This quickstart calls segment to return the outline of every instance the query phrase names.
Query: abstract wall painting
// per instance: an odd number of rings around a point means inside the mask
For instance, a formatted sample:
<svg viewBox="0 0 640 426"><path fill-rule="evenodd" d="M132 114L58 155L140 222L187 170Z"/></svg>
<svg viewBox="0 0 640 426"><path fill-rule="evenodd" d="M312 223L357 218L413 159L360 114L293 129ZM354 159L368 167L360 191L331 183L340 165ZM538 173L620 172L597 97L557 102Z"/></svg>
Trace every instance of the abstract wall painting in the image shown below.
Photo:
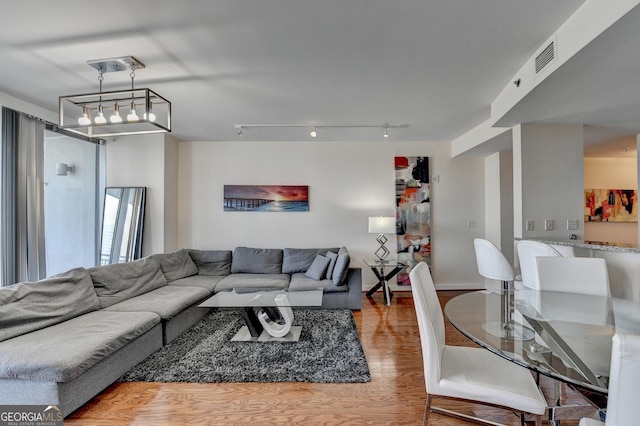
<svg viewBox="0 0 640 426"><path fill-rule="evenodd" d="M431 205L430 192L431 188L429 170L429 157L395 157L396 213L396 231L398 260L412 267L423 260L432 268L431 255ZM408 274L406 270L398 274L397 280L398 286L410 285Z"/></svg>
<svg viewBox="0 0 640 426"><path fill-rule="evenodd" d="M224 202L223 200L224 211L245 212L253 211L258 212L304 212L309 211L309 186L270 185L224 185Z"/></svg>
<svg viewBox="0 0 640 426"><path fill-rule="evenodd" d="M638 222L638 207L637 190L629 189L585 189L585 222Z"/></svg>

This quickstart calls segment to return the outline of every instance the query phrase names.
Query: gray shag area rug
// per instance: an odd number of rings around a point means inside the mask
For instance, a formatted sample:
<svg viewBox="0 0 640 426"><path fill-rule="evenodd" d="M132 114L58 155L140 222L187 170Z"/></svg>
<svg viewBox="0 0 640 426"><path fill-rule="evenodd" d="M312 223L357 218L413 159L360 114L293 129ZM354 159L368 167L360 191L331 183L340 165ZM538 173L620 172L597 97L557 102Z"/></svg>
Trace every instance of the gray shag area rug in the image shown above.
<svg viewBox="0 0 640 426"><path fill-rule="evenodd" d="M221 382L301 382L336 383L363 383L371 380L367 362L361 345L352 313L348 310L294 310L294 325L302 325L302 330L299 342L240 342L229 341L244 324L241 311L224 310L210 313L200 322L135 367L121 378L121 382L143 381L148 382L194 382L198 383Z"/></svg>

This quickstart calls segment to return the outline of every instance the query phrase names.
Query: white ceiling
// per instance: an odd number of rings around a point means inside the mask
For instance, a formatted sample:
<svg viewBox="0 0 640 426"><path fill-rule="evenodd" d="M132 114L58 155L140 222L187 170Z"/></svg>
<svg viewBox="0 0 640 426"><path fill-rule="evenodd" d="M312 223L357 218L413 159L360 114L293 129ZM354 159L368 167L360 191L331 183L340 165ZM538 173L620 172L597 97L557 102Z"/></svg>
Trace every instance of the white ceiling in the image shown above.
<svg viewBox="0 0 640 426"><path fill-rule="evenodd" d="M180 140L238 140L236 124L291 124L302 125L363 124L409 124L407 128L390 130L390 140L453 140L489 118L490 105L514 74L585 0L404 0L400 1L378 0L191 0L187 1L113 0L107 2L33 0L3 2L0 14L0 91L56 111L58 96L98 91L97 71L86 64L88 60L132 55L148 66L136 73L136 87L148 87L173 101L174 136ZM506 120L575 122L587 118L600 128L608 128L622 105L638 117L640 86L628 67L640 65L640 36L632 17L580 59L576 59L545 89L558 105L550 107L545 99L514 111ZM609 62L620 58L612 49L632 49L622 75L614 75L599 84L611 94L599 102L597 92L589 91L588 111L581 109L581 87L603 78L610 66L597 60L603 54ZM320 129L318 140L376 141L383 135L380 129ZM308 140L307 129L287 129L245 129L244 140ZM129 72L105 73L104 90L126 89L130 84ZM611 45L618 37L632 38L620 48ZM574 90L569 104L558 87ZM630 126L625 121L624 133L638 130L640 123ZM619 81L622 77L636 80L632 82Z"/></svg>

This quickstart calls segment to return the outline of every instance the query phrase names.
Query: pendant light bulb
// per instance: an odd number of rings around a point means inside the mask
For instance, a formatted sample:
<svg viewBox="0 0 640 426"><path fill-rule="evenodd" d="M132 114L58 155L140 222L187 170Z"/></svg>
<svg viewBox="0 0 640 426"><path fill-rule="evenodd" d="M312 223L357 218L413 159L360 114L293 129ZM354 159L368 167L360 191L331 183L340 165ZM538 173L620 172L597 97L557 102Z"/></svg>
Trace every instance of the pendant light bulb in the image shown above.
<svg viewBox="0 0 640 426"><path fill-rule="evenodd" d="M129 113L127 116L127 121L133 122L138 121L139 121L139 118L136 112L134 102L131 102L131 108Z"/></svg>
<svg viewBox="0 0 640 426"><path fill-rule="evenodd" d="M123 120L121 116L120 115L119 106L116 102L114 109L114 113L110 116L110 122L113 123L121 123Z"/></svg>
<svg viewBox="0 0 640 426"><path fill-rule="evenodd" d="M88 115L88 110L86 106L83 106L83 112L81 117L79 117L78 122L79 125L83 126L87 126L91 124L91 120Z"/></svg>
<svg viewBox="0 0 640 426"><path fill-rule="evenodd" d="M388 138L389 136L388 132L388 128L386 126L384 129L384 138Z"/></svg>
<svg viewBox="0 0 640 426"><path fill-rule="evenodd" d="M97 124L106 124L107 122L106 117L105 119L103 112L103 108L101 104L98 109L98 113L94 121Z"/></svg>
<svg viewBox="0 0 640 426"><path fill-rule="evenodd" d="M317 136L317 130L315 126L311 132L310 131L310 135L312 138L316 138Z"/></svg>
<svg viewBox="0 0 640 426"><path fill-rule="evenodd" d="M143 114L143 118L151 122L155 122L156 118L155 114L150 110L147 115L147 111Z"/></svg>

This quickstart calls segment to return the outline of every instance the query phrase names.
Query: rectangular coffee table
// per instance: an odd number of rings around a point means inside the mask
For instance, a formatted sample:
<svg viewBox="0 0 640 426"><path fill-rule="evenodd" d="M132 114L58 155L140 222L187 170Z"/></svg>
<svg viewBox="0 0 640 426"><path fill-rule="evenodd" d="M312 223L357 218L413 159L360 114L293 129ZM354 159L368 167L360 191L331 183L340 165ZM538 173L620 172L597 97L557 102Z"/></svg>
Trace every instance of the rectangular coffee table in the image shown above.
<svg viewBox="0 0 640 426"><path fill-rule="evenodd" d="M298 291L289 292L284 290L246 292L241 289L239 293L235 289L231 291L223 291L216 294L199 305L199 307L216 308L242 308L246 325L242 327L231 341L299 341L301 326L292 326L293 318L293 307L321 307L323 293L321 289L316 290Z"/></svg>

